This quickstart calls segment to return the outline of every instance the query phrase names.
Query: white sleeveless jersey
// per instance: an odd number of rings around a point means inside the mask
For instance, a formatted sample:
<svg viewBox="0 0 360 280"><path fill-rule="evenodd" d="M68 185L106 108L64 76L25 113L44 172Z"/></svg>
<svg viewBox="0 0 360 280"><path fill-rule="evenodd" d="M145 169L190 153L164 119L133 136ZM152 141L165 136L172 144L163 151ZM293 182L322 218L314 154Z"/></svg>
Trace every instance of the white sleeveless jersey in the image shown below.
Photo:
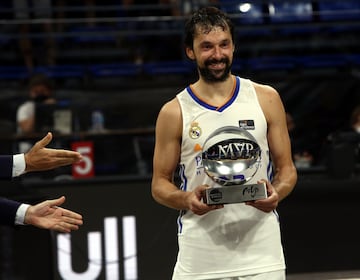
<svg viewBox="0 0 360 280"><path fill-rule="evenodd" d="M242 276L283 269L285 268L278 218L276 212L266 213L240 202L236 204L228 204L222 209L213 211L201 216L196 215L189 211L181 211L178 220L178 235L179 251L173 279L190 280ZM183 127L180 164L181 190L190 191L199 185L206 184L212 186L216 184L205 174L201 159L202 146L209 135L215 130L224 126L241 126L254 136L261 149L261 163L255 175L247 184L255 183L261 179L271 180L272 171L267 140L267 122L258 101L255 90L250 80L234 77L234 85L232 97L222 106L216 108L200 100L190 86L185 89L176 96L182 109Z"/></svg>

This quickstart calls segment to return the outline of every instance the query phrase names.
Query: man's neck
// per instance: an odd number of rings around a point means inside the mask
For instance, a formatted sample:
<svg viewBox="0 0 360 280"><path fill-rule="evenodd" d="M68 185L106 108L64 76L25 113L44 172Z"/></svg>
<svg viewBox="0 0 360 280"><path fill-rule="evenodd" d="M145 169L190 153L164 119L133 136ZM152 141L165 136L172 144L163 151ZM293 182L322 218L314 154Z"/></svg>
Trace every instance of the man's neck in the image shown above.
<svg viewBox="0 0 360 280"><path fill-rule="evenodd" d="M207 82L201 78L194 84L192 86L197 96L206 102L214 106L219 106L221 105L232 96L234 87L235 79L234 75L229 75L229 78L224 81L218 82Z"/></svg>

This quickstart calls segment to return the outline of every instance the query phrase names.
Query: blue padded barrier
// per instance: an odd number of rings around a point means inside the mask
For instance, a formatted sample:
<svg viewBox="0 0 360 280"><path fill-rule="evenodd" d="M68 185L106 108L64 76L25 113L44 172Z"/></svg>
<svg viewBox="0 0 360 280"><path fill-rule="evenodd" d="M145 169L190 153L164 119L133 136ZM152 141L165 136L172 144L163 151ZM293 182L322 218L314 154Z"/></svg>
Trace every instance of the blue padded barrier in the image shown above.
<svg viewBox="0 0 360 280"><path fill-rule="evenodd" d="M95 77L104 77L125 76L135 76L141 73L141 65L138 65L134 63L114 63L110 64L95 64L88 67L89 73L90 74L91 74Z"/></svg>
<svg viewBox="0 0 360 280"><path fill-rule="evenodd" d="M190 74L194 73L195 69L196 69L194 63L193 63L189 61L166 61L164 62L145 63L143 66L144 72L151 75L162 74Z"/></svg>
<svg viewBox="0 0 360 280"><path fill-rule="evenodd" d="M293 56L276 56L274 57L267 57L251 58L246 61L247 67L248 68L252 70L289 70L294 69L297 65L296 66L296 61Z"/></svg>
<svg viewBox="0 0 360 280"><path fill-rule="evenodd" d="M306 68L321 68L336 67L347 66L349 63L348 57L346 55L338 54L326 54L324 55L309 55L297 57L295 58L300 66Z"/></svg>
<svg viewBox="0 0 360 280"><path fill-rule="evenodd" d="M319 17L321 21L344 20L360 20L360 1L356 0L334 1L318 0L319 13Z"/></svg>
<svg viewBox="0 0 360 280"><path fill-rule="evenodd" d="M40 66L35 68L34 71L36 73L43 73L50 77L51 78L81 78L85 77L87 70L86 66L84 65L78 64L80 65L66 65L46 66Z"/></svg>
<svg viewBox="0 0 360 280"><path fill-rule="evenodd" d="M9 79L9 80L13 79L16 80L20 80L25 79L29 77L29 73L27 68L24 66L0 66L0 79L5 79L3 80Z"/></svg>
<svg viewBox="0 0 360 280"><path fill-rule="evenodd" d="M92 27L84 26L75 26L69 30L69 33L71 37L73 42L78 43L89 43L93 42L106 43L116 43L117 37L111 33L116 33L116 29L111 27L105 26L96 26Z"/></svg>

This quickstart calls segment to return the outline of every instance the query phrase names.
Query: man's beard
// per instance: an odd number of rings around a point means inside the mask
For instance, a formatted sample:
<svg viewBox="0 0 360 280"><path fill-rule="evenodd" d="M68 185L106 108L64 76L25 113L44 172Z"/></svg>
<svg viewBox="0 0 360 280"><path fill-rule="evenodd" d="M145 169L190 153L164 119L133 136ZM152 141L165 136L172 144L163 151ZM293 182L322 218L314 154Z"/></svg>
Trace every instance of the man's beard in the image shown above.
<svg viewBox="0 0 360 280"><path fill-rule="evenodd" d="M214 59L205 61L205 66L203 67L198 67L199 71L200 74L203 79L208 82L222 82L226 80L229 76L229 74L231 70L231 64L228 58L222 58L224 59L216 60ZM220 70L214 70L208 68L210 67L207 67L213 63L225 63L225 68ZM215 74L221 73L223 73L219 76Z"/></svg>

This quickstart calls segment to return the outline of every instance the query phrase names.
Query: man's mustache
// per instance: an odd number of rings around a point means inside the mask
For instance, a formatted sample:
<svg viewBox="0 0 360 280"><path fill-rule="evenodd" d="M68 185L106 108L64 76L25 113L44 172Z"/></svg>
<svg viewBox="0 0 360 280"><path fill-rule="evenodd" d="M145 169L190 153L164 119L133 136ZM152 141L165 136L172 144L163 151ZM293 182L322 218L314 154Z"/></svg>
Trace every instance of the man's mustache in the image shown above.
<svg viewBox="0 0 360 280"><path fill-rule="evenodd" d="M224 64L228 65L229 61L227 58L223 58L219 60L215 59L212 59L205 61L205 65L208 66L211 64L222 63L226 63Z"/></svg>

